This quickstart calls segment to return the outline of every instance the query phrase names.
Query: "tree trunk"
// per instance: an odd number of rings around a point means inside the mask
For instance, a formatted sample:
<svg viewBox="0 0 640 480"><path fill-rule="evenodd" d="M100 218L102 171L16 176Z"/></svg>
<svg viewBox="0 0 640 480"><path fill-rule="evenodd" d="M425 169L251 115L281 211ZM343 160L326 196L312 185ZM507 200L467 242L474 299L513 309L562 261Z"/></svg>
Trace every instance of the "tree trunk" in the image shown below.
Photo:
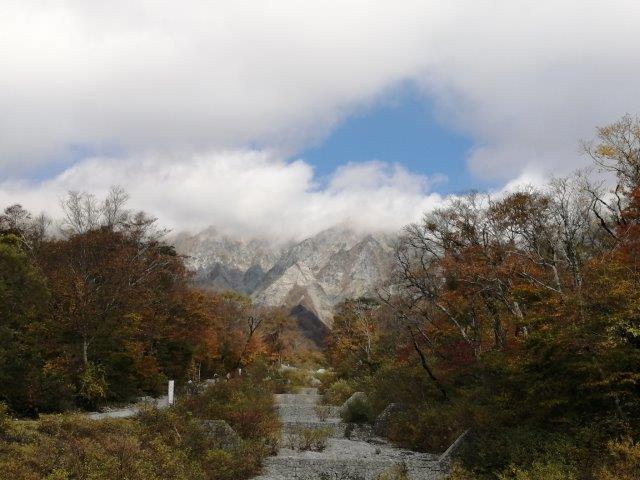
<svg viewBox="0 0 640 480"><path fill-rule="evenodd" d="M83 364L85 368L88 366L88 349L89 343L87 339L83 337L82 346Z"/></svg>
<svg viewBox="0 0 640 480"><path fill-rule="evenodd" d="M448 403L450 400L446 391L439 380L433 373L426 360L424 353L420 348L418 344L412 329L408 328L409 332L411 336L414 349L418 354L423 368L427 373L428 375L442 395L444 400Z"/></svg>

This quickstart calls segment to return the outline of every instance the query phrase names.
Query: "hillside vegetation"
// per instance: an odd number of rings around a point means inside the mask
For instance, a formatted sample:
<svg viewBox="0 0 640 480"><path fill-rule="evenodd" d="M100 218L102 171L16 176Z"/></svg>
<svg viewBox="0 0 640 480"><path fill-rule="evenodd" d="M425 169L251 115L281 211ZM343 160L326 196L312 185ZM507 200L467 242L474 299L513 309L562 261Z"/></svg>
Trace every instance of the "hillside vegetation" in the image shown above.
<svg viewBox="0 0 640 480"><path fill-rule="evenodd" d="M395 283L376 298L345 302L336 315L327 354L337 377L324 393L339 402L358 389L366 391L376 414L393 402L397 404L388 435L400 445L431 452L443 452L463 431L470 430L451 478L458 479L569 479L628 480L640 478L640 181L640 122L627 116L615 124L599 129L597 140L584 148L594 160L597 174L616 179L613 190L603 188L583 172L569 178L556 179L541 188L527 187L499 196L472 194L452 199L447 205L426 214L421 222L407 227L398 248Z"/></svg>
<svg viewBox="0 0 640 480"><path fill-rule="evenodd" d="M201 394L184 397L175 406L163 411L149 407L132 419L93 420L81 415L44 415L37 421L13 421L0 411L0 470L2 478L21 480L60 480L81 479L104 480L122 479L127 480L240 480L252 477L260 472L263 458L274 451L278 439L279 423L273 403L272 388L262 378L264 373L258 370L247 373L241 378L212 385ZM226 421L238 435L223 435L209 424L210 419Z"/></svg>
<svg viewBox="0 0 640 480"><path fill-rule="evenodd" d="M61 229L47 228L49 220L42 216L35 218L18 205L8 206L0 217L0 319L0 399L16 414L36 417L39 413L96 408L108 402L124 402L141 395L157 395L166 391L166 380L175 379L181 388L188 381L234 372L260 358L270 361L295 359L305 355L307 345L297 332L294 321L278 308L255 308L247 297L233 293L211 293L194 288L182 257L162 241L163 232L155 228L155 220L126 209L127 195L115 187L102 202L90 195L71 192L64 202L66 217Z"/></svg>

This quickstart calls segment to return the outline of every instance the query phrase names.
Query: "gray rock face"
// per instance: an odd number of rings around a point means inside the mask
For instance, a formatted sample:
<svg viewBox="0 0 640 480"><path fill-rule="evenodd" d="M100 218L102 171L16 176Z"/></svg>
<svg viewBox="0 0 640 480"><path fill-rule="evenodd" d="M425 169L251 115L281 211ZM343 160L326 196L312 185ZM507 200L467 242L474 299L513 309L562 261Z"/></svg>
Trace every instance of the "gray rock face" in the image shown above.
<svg viewBox="0 0 640 480"><path fill-rule="evenodd" d="M184 233L178 235L173 239L173 243L178 253L187 256L187 265L196 273L196 281L202 285L221 290L233 290L250 295L257 287L263 279L266 271L274 265L280 254L280 249L269 242L252 239L233 238L218 232L215 228L211 227L195 235L191 235Z"/></svg>
<svg viewBox="0 0 640 480"><path fill-rule="evenodd" d="M448 469L451 465L453 457L460 449L469 436L471 430L467 430L460 434L459 436L445 452L439 457L438 461L441 467L441 468Z"/></svg>
<svg viewBox="0 0 640 480"><path fill-rule="evenodd" d="M341 416L352 406L358 403L368 404L368 398L364 392L355 392L344 402L339 411Z"/></svg>
<svg viewBox="0 0 640 480"><path fill-rule="evenodd" d="M392 415L397 412L399 408L397 404L391 402L380 414L376 419L373 426L374 432L377 436L384 437L388 436L389 431L389 427Z"/></svg>
<svg viewBox="0 0 640 480"><path fill-rule="evenodd" d="M345 228L332 228L300 242L281 245L271 244L265 241L236 239L225 236L211 228L196 235L180 234L174 240L175 250L188 257L187 265L196 272L196 280L202 285L221 290L234 290L250 295L259 304L292 308L301 305L314 314L328 326L331 322L334 307L345 299L376 295L374 290L388 278L393 259L393 245L396 237L388 235L376 235L357 233Z"/></svg>
<svg viewBox="0 0 640 480"><path fill-rule="evenodd" d="M227 450L232 450L240 445L241 439L237 433L223 420L208 420L203 422L203 426L207 434L213 438L220 449Z"/></svg>
<svg viewBox="0 0 640 480"><path fill-rule="evenodd" d="M344 437L350 440L359 441L363 441L367 442L372 441L374 436L373 431L371 425L365 424L347 423L344 433Z"/></svg>

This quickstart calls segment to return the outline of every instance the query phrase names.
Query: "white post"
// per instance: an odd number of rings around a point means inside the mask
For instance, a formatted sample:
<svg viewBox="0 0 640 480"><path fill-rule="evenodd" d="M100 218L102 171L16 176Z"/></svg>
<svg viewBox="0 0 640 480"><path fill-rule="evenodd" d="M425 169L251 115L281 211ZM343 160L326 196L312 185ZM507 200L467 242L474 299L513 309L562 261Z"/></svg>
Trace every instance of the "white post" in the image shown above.
<svg viewBox="0 0 640 480"><path fill-rule="evenodd" d="M168 387L168 405L173 405L174 403L174 380L169 380Z"/></svg>

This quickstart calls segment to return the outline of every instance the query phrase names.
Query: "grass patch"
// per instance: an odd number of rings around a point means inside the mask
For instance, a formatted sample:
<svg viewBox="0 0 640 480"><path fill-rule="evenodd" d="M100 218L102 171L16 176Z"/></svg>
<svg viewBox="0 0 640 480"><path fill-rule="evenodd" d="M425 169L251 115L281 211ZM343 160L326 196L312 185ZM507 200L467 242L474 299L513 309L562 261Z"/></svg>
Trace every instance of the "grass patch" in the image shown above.
<svg viewBox="0 0 640 480"><path fill-rule="evenodd" d="M315 451L319 452L324 450L327 446L328 440L331 434L331 428L314 428L298 427L288 438L288 447L293 450L304 451Z"/></svg>

